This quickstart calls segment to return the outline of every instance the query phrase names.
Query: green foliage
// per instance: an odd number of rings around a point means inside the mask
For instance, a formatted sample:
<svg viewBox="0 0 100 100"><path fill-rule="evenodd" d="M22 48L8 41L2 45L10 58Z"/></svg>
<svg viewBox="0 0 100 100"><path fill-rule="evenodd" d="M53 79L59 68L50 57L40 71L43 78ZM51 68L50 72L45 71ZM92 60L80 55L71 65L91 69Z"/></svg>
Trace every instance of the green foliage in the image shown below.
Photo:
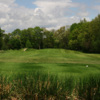
<svg viewBox="0 0 100 100"><path fill-rule="evenodd" d="M65 27L61 27L61 28L56 31L55 31L54 35L55 43L55 47L58 48L68 48L68 38L70 31L69 33L69 29L67 30L66 31Z"/></svg>
<svg viewBox="0 0 100 100"><path fill-rule="evenodd" d="M8 43L9 49L21 49L21 44L19 39L14 37L12 37L9 41Z"/></svg>
<svg viewBox="0 0 100 100"><path fill-rule="evenodd" d="M3 44L2 49L4 50L8 50L9 49L9 45L8 44L10 39L9 34L4 34L3 37Z"/></svg>
<svg viewBox="0 0 100 100"><path fill-rule="evenodd" d="M21 33L21 30L19 29L17 29L12 32L12 36L16 36L19 35L20 37Z"/></svg>
<svg viewBox="0 0 100 100"><path fill-rule="evenodd" d="M98 52L99 54L100 50L100 41L99 43L100 39L100 28L97 26L100 26L99 23L100 25L100 17L98 14L98 18L97 16L93 21L89 22L88 23L85 19L82 21L79 22L81 23L73 24L72 23L70 30L69 41L68 46L69 44L69 49L78 50L80 50L86 52L95 52L97 53Z"/></svg>
<svg viewBox="0 0 100 100"><path fill-rule="evenodd" d="M95 19L91 21L90 27L91 37L92 38L91 41L91 45L93 48L92 47L92 52L96 52L100 53L100 27L99 29L100 23L100 15L98 15Z"/></svg>
<svg viewBox="0 0 100 100"><path fill-rule="evenodd" d="M49 31L45 30L47 31L44 31L43 38L43 48L54 48L54 40L53 33Z"/></svg>
<svg viewBox="0 0 100 100"><path fill-rule="evenodd" d="M2 49L3 43L3 37L4 29L3 31L0 27L0 51Z"/></svg>
<svg viewBox="0 0 100 100"><path fill-rule="evenodd" d="M26 48L32 48L31 42L28 40L26 42Z"/></svg>
<svg viewBox="0 0 100 100"><path fill-rule="evenodd" d="M36 38L35 37L37 47L38 49L42 49L43 47L43 33L44 33L42 28L38 27L35 27L34 30Z"/></svg>

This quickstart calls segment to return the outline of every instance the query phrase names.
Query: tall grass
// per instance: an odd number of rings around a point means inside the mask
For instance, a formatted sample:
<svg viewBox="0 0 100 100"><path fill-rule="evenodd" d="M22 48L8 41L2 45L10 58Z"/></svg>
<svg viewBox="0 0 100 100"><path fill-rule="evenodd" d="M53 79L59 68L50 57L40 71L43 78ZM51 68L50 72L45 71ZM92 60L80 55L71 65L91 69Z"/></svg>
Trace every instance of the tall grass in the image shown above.
<svg viewBox="0 0 100 100"><path fill-rule="evenodd" d="M84 98L86 100L100 100L100 74L95 74L97 75L89 75L79 79L79 81L77 85L77 87L76 90L77 88L79 98L82 99Z"/></svg>
<svg viewBox="0 0 100 100"><path fill-rule="evenodd" d="M1 100L6 99L11 99L12 97L17 99L20 100L52 100L76 100L99 100L100 98L100 77L97 76L100 75L100 74L94 76L92 75L87 76L89 77L83 76L85 77L80 77L75 80L75 77L73 76L67 76L62 79L61 79L57 76L46 74L42 74L39 72L35 72L37 73L31 73L27 75L28 74L19 74L15 75L12 77L1 75L0 76L0 98Z"/></svg>

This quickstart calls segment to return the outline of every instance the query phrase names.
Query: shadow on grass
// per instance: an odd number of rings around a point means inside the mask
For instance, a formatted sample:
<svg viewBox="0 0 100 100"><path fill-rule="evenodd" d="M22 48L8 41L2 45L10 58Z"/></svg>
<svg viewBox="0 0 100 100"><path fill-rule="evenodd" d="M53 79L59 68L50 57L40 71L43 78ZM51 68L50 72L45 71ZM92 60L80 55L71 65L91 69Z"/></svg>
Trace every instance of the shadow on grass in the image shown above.
<svg viewBox="0 0 100 100"><path fill-rule="evenodd" d="M38 69L43 69L44 67L38 64L28 63L20 63L20 65L19 65L21 69L33 69L31 70L35 69L33 70Z"/></svg>

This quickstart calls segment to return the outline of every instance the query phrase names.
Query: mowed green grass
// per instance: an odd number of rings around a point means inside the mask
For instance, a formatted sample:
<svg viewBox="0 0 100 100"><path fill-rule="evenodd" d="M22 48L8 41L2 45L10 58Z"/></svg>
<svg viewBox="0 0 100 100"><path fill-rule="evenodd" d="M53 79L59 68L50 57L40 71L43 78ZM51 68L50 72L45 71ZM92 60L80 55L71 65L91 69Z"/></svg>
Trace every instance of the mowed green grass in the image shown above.
<svg viewBox="0 0 100 100"><path fill-rule="evenodd" d="M45 49L39 50L29 49L26 51L22 50L16 50L0 51L0 73L5 74L10 74L25 73L30 73L39 72L48 74L59 75L60 77L65 76L73 75L74 76L81 76L89 74L93 74L100 73L100 54L92 54L84 53L76 51L67 50L63 49ZM88 65L88 67L85 66Z"/></svg>

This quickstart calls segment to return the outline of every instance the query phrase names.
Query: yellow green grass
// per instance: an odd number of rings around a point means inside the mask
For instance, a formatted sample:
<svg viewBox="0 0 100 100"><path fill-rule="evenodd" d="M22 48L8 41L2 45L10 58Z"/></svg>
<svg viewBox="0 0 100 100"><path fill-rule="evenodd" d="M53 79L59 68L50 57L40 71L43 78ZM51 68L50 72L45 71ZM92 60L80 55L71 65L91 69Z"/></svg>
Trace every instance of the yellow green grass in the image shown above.
<svg viewBox="0 0 100 100"><path fill-rule="evenodd" d="M82 63L87 64L100 64L100 54L88 54L76 51L67 50L61 49L46 49L38 50L30 49L26 51L25 52L22 48L22 50L17 50L1 51L0 54L0 62L17 62L32 63L80 63L84 64Z"/></svg>

